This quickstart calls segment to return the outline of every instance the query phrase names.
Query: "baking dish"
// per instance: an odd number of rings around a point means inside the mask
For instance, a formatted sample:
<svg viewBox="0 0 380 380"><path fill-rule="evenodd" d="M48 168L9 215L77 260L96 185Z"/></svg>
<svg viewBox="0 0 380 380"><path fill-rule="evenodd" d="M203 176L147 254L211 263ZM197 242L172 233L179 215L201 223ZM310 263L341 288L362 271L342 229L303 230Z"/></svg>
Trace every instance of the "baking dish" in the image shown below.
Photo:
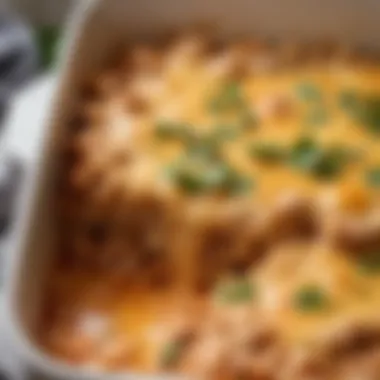
<svg viewBox="0 0 380 380"><path fill-rule="evenodd" d="M377 31L376 14L380 7L375 2L349 3L337 1L324 6L311 1L290 1L283 7L281 2L275 1L253 3L247 0L219 2L215 1L175 2L166 0L157 7L154 2L147 0L133 3L109 0L84 2L73 20L75 25L70 29L69 44L62 70L60 84L57 89L55 107L52 108L38 164L30 170L20 204L12 249L7 295L10 327L20 350L36 372L58 378L104 378L101 374L72 368L54 361L42 354L34 347L29 336L36 318L40 291L44 285L44 274L49 264L51 248L54 243L54 210L51 204L51 192L59 164L57 153L63 126L73 112L78 94L76 84L96 71L108 56L113 54L124 40L155 35L167 29L178 28L200 22L211 22L224 37L255 32L268 37L285 37L306 39L331 38L339 41L373 47L380 43L374 39ZM131 378L138 376L131 374Z"/></svg>

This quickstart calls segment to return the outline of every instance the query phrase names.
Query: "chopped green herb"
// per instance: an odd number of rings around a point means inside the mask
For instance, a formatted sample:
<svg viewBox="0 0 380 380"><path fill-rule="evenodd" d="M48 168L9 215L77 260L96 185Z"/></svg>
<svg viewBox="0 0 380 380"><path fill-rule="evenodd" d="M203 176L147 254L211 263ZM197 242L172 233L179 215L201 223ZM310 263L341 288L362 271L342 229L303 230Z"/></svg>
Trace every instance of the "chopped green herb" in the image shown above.
<svg viewBox="0 0 380 380"><path fill-rule="evenodd" d="M248 192L254 188L255 184L254 180L252 178L240 175L237 172L231 171L228 179L225 184L223 193L224 192L230 195L237 195L244 194Z"/></svg>
<svg viewBox="0 0 380 380"><path fill-rule="evenodd" d="M366 175L367 183L371 186L375 188L380 188L380 167L375 167L377 168L373 168L368 171L367 171Z"/></svg>
<svg viewBox="0 0 380 380"><path fill-rule="evenodd" d="M250 148L250 155L255 158L262 162L267 163L277 163L283 161L286 157L287 153L285 149L278 145L270 143L262 143L260 144L256 144Z"/></svg>
<svg viewBox="0 0 380 380"><path fill-rule="evenodd" d="M254 185L253 180L240 174L240 173L225 163L218 163L214 169L214 173L210 172L208 175L209 188L216 192L231 195L237 195L245 193L251 189Z"/></svg>
<svg viewBox="0 0 380 380"><path fill-rule="evenodd" d="M290 164L295 167L302 170L308 171L314 166L316 161L320 158L321 152L315 141L309 138L305 137L300 139L296 142L292 148L289 156Z"/></svg>
<svg viewBox="0 0 380 380"><path fill-rule="evenodd" d="M371 253L364 254L359 258L358 263L358 268L360 272L367 275L371 275L380 274L380 252L369 252Z"/></svg>
<svg viewBox="0 0 380 380"><path fill-rule="evenodd" d="M197 159L216 160L221 158L221 152L222 148L221 141L222 137L215 134L212 134L204 136L198 136L188 140L186 144L186 151L188 155Z"/></svg>
<svg viewBox="0 0 380 380"><path fill-rule="evenodd" d="M322 99L322 95L320 89L315 85L311 83L302 83L297 86L297 87L296 91L299 98L304 101L309 102L318 102Z"/></svg>
<svg viewBox="0 0 380 380"><path fill-rule="evenodd" d="M235 110L240 109L245 105L245 101L242 93L240 85L236 82L229 82L223 86L219 91L214 98L211 99L209 106L210 111L217 113L227 111Z"/></svg>
<svg viewBox="0 0 380 380"><path fill-rule="evenodd" d="M360 96L353 92L347 92L340 94L340 103L342 107L347 113L350 116L358 123L363 125L370 132L376 134L380 134L380 95L376 94L367 96L363 95Z"/></svg>
<svg viewBox="0 0 380 380"><path fill-rule="evenodd" d="M348 161L342 149L336 148L331 148L325 150L319 157L311 168L314 175L319 178L328 179L334 178L335 176L340 174L345 167Z"/></svg>
<svg viewBox="0 0 380 380"><path fill-rule="evenodd" d="M313 126L311 127L317 126L321 126L327 123L329 116L325 107L320 106L310 110L306 117L306 118L305 122L306 126Z"/></svg>
<svg viewBox="0 0 380 380"><path fill-rule="evenodd" d="M170 342L166 344L162 352L161 359L161 366L164 368L170 369L176 365L180 359L183 351L184 345L182 341L180 340L176 340Z"/></svg>
<svg viewBox="0 0 380 380"><path fill-rule="evenodd" d="M239 123L243 130L247 130L254 129L258 126L259 121L257 115L256 115L250 110L247 109L243 111L242 112L239 119Z"/></svg>
<svg viewBox="0 0 380 380"><path fill-rule="evenodd" d="M190 138L192 134L191 132L191 128L189 125L185 124L168 121L162 121L158 122L155 128L155 133L158 138L163 139L171 140L172 139L186 140Z"/></svg>
<svg viewBox="0 0 380 380"><path fill-rule="evenodd" d="M371 96L364 100L358 114L359 118L369 131L376 134L380 134L380 96Z"/></svg>
<svg viewBox="0 0 380 380"><path fill-rule="evenodd" d="M166 168L166 173L169 179L173 182L183 191L190 194L198 194L206 191L209 185L207 173L208 169L205 163L199 159L191 158L192 159L183 158Z"/></svg>
<svg viewBox="0 0 380 380"><path fill-rule="evenodd" d="M167 168L168 177L183 191L189 194L193 194L218 193L232 195L237 195L247 191L253 186L252 180L241 175L227 164L219 160L213 161L201 156L193 157L190 156L172 165Z"/></svg>
<svg viewBox="0 0 380 380"><path fill-rule="evenodd" d="M220 125L216 127L215 127L214 131L212 134L216 140L220 142L229 141L234 139L238 136L240 131L235 126L229 125Z"/></svg>
<svg viewBox="0 0 380 380"><path fill-rule="evenodd" d="M221 159L222 154L223 143L227 141L235 139L238 135L239 131L236 127L226 125L222 125L217 127L210 133L206 134L197 136L193 135L192 138L188 138L186 142L186 148L188 155L196 157L202 157L206 159L212 160Z"/></svg>
<svg viewBox="0 0 380 380"><path fill-rule="evenodd" d="M205 183L207 188L211 189L220 190L224 188L229 180L229 178L231 174L231 169L229 166L222 163L217 163L219 164L213 165L209 168L205 174Z"/></svg>
<svg viewBox="0 0 380 380"><path fill-rule="evenodd" d="M321 148L323 147L318 146L316 142L307 138L303 138L296 143L291 150L289 159L292 166L298 169L306 172L320 179L324 179L326 180L334 178L342 172L351 158L348 154L346 149L339 147Z"/></svg>
<svg viewBox="0 0 380 380"><path fill-rule="evenodd" d="M171 166L165 169L167 177L171 179L178 187L187 193L194 194L202 192L205 186L199 173L196 172L196 170L191 170L188 168L183 168L176 166Z"/></svg>
<svg viewBox="0 0 380 380"><path fill-rule="evenodd" d="M255 293L253 286L249 280L245 277L238 277L229 279L222 282L216 287L215 292L215 296L216 300L222 303L231 304L238 304L250 302L254 299Z"/></svg>
<svg viewBox="0 0 380 380"><path fill-rule="evenodd" d="M352 90L343 90L339 95L339 103L342 109L346 111L350 112L354 110L358 107L359 102L359 98L356 92Z"/></svg>
<svg viewBox="0 0 380 380"><path fill-rule="evenodd" d="M294 297L294 306L297 310L305 312L314 312L322 310L327 308L329 304L328 299L324 291L320 288L316 286L312 285L308 285L303 287L297 291Z"/></svg>

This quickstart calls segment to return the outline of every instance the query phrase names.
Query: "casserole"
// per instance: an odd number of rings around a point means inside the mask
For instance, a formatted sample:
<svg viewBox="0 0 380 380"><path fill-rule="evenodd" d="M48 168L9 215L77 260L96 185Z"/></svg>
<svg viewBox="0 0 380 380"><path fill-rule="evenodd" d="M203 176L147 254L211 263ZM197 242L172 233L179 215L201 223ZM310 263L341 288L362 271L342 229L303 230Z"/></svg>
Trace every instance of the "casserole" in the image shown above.
<svg viewBox="0 0 380 380"><path fill-rule="evenodd" d="M64 131L62 129L72 115L79 95L76 84L82 82L84 78L94 75L104 62L102 61L120 47L121 42L130 37L152 33L162 28L190 23L197 21L211 19L219 27L224 36L238 32L243 33L251 32L252 12L243 12L252 8L251 2L227 3L223 4L223 14L229 14L229 21L224 20L222 15L218 15L215 4L207 3L178 4L170 7L168 2L165 14L151 13L151 2L140 2L135 11L127 30L124 16L132 13L117 7L128 7L126 3L107 1L92 4L87 10L85 20L81 26L81 32L69 57L71 62L67 64L59 99L59 108L55 108L55 120L52 139L46 146L50 151L51 157L46 164L51 167L42 169L37 173L42 176L38 192L39 206L35 206L39 213L33 217L40 222L31 224L27 234L32 240L19 242L28 245L28 255L21 261L21 254L14 257L10 282L10 306L12 324L21 324L30 335L35 329L38 297L42 295L41 291L49 263L51 249L49 246L54 238L54 231L47 229L54 226L54 215L49 215L54 209L49 192L58 178L54 178L55 168L59 168L57 149L62 144ZM373 25L366 16L366 28L355 29L355 33L352 32L352 16L357 9L353 6L341 14L348 19L340 25L335 24L332 15L340 10L339 3L332 4L328 11L318 8L315 18L306 24L301 22L300 9L311 9L312 4L303 2L301 8L295 1L288 9L289 19L274 16L265 22L260 22L266 13L271 10L272 3L258 4L255 15L257 31L269 35L277 33L292 35L291 26L298 21L297 33L304 33L305 38L315 38L320 34L316 27L321 19L325 20L326 29L323 34L338 39L351 38L354 43L365 42L364 29L371 35ZM46 370L59 376L69 375L95 377L102 375L92 373L85 369L78 371L66 365L51 363L46 357L30 349L30 344L23 348L42 370ZM361 15L368 15L363 10L356 15L355 22L359 24ZM27 227L26 218L19 225L18 232ZM37 254L46 256L41 261L37 261ZM20 282L21 278L31 278L30 282ZM20 341L20 332L16 332L17 340ZM29 196L35 190L28 189ZM39 270L40 274L36 280L35 275ZM21 305L21 300L28 302ZM219 25L223 21L223 28ZM368 7L376 6L367 4Z"/></svg>

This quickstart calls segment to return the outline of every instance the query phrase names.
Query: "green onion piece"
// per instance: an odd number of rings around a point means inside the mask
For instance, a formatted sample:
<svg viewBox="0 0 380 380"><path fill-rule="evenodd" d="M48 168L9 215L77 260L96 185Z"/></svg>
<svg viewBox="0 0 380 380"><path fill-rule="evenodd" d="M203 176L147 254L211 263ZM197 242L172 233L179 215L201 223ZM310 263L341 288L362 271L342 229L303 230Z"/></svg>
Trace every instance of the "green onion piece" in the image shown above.
<svg viewBox="0 0 380 380"><path fill-rule="evenodd" d="M312 173L317 177L321 179L331 179L335 177L341 173L345 167L348 161L346 157L341 149L331 148L324 151L315 162L311 169Z"/></svg>
<svg viewBox="0 0 380 380"><path fill-rule="evenodd" d="M214 188L217 192L231 196L236 195L241 195L246 193L251 190L255 186L255 182L252 178L245 176L241 174L235 169L225 163L219 163L219 170L223 173L223 177L220 177L220 181L218 183L214 183Z"/></svg>
<svg viewBox="0 0 380 380"><path fill-rule="evenodd" d="M238 137L240 131L235 126L229 125L219 125L214 128L214 132L212 134L213 138L220 142L223 142L233 140Z"/></svg>
<svg viewBox="0 0 380 380"><path fill-rule="evenodd" d="M318 102L322 100L322 95L320 89L315 85L311 83L302 83L297 86L296 91L299 98L304 101L309 102Z"/></svg>
<svg viewBox="0 0 380 380"><path fill-rule="evenodd" d="M199 194L203 192L207 189L207 183L205 180L204 169L200 167L197 167L196 163L191 164L191 161L181 160L167 167L165 171L166 176L179 188L186 193L191 194Z"/></svg>
<svg viewBox="0 0 380 380"><path fill-rule="evenodd" d="M221 161L211 161L203 157L199 156L197 157L188 157L167 168L167 174L171 181L175 183L180 189L186 193L196 195L210 193L217 193L229 195L237 195L245 192L252 188L253 184L252 180L241 175L235 170L225 163Z"/></svg>
<svg viewBox="0 0 380 380"><path fill-rule="evenodd" d="M372 252L364 254L359 258L359 259L357 264L359 272L363 274L370 275L375 275L380 274L380 252Z"/></svg>
<svg viewBox="0 0 380 380"><path fill-rule="evenodd" d="M226 165L222 163L219 163L215 165L211 165L209 169L205 173L205 179L206 187L211 190L215 190L216 191L221 190L227 186L229 179L231 175L231 169Z"/></svg>
<svg viewBox="0 0 380 380"><path fill-rule="evenodd" d="M221 153L224 142L233 140L238 137L239 131L236 127L227 125L222 125L215 127L211 133L200 136L194 137L187 140L186 145L187 152L190 156L197 157L201 157L212 160L220 159L223 153Z"/></svg>
<svg viewBox="0 0 380 380"><path fill-rule="evenodd" d="M251 302L255 298L255 293L254 288L251 282L245 277L237 277L223 281L219 284L217 286L215 290L215 299L219 302L225 304L239 304Z"/></svg>
<svg viewBox="0 0 380 380"><path fill-rule="evenodd" d="M217 160L221 158L222 154L221 136L218 136L214 134L210 134L210 135L194 137L193 139L189 139L185 144L186 148L186 152L188 156L198 160L198 159L209 160Z"/></svg>
<svg viewBox="0 0 380 380"><path fill-rule="evenodd" d="M359 118L369 132L376 134L380 134L380 96L373 96L366 98L358 112Z"/></svg>
<svg viewBox="0 0 380 380"><path fill-rule="evenodd" d="M351 90L344 90L338 95L339 103L340 107L344 110L348 112L350 112L356 110L359 104L359 99L358 95L355 91Z"/></svg>
<svg viewBox="0 0 380 380"><path fill-rule="evenodd" d="M240 85L236 82L229 82L223 86L216 95L216 96L212 98L209 104L209 110L214 113L219 113L221 112L234 110L242 108L245 104L245 102L241 89Z"/></svg>
<svg viewBox="0 0 380 380"><path fill-rule="evenodd" d="M376 188L380 188L380 167L376 167L367 171L366 175L367 183L372 187Z"/></svg>
<svg viewBox="0 0 380 380"><path fill-rule="evenodd" d="M308 171L315 165L315 163L319 158L321 154L321 151L315 142L311 139L307 137L303 137L297 141L291 149L289 157L289 161L292 166L298 169Z"/></svg>
<svg viewBox="0 0 380 380"><path fill-rule="evenodd" d="M250 147L249 152L252 157L257 159L261 162L266 163L278 163L282 161L286 158L286 150L282 147L278 145L271 143L263 143L259 144L255 144L254 146Z"/></svg>
<svg viewBox="0 0 380 380"><path fill-rule="evenodd" d="M305 122L306 126L316 127L317 126L321 126L327 123L329 116L325 108L320 106L315 108L309 111L309 112L306 116Z"/></svg>
<svg viewBox="0 0 380 380"><path fill-rule="evenodd" d="M312 285L308 285L303 287L297 291L294 297L294 308L299 311L306 312L314 312L322 310L327 308L329 304L328 299L324 291L320 288L316 286Z"/></svg>
<svg viewBox="0 0 380 380"><path fill-rule="evenodd" d="M367 96L363 95L360 96L352 91L345 91L340 95L339 100L340 104L344 111L358 123L363 125L368 131L374 134L380 134L380 95L376 94Z"/></svg>
<svg viewBox="0 0 380 380"><path fill-rule="evenodd" d="M247 109L243 111L239 117L239 124L243 130L251 130L256 129L259 123L259 121L257 115L252 111Z"/></svg>
<svg viewBox="0 0 380 380"><path fill-rule="evenodd" d="M177 139L182 141L186 141L190 139L192 135L191 127L186 124L168 121L161 121L156 124L155 129L155 135L159 138L165 140L170 140Z"/></svg>
<svg viewBox="0 0 380 380"><path fill-rule="evenodd" d="M302 138L292 148L290 153L289 160L291 165L296 168L312 175L317 178L327 180L333 179L342 172L351 160L348 150L341 147L332 147L324 149L316 144L317 143L308 138Z"/></svg>
<svg viewBox="0 0 380 380"><path fill-rule="evenodd" d="M169 369L173 367L177 364L181 357L184 347L184 343L180 340L176 340L170 342L166 344L162 352L160 361L163 368L165 368Z"/></svg>

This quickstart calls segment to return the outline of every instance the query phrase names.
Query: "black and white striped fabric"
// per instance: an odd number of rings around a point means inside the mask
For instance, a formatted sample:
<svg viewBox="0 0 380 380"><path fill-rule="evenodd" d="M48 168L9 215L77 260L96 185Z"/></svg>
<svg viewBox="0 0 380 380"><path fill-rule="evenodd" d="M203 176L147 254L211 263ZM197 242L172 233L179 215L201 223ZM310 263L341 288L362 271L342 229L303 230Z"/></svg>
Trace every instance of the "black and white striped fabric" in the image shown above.
<svg viewBox="0 0 380 380"><path fill-rule="evenodd" d="M10 100L15 92L33 76L37 72L38 61L37 50L30 30L18 19L9 11L4 9L0 11L0 122L6 110Z"/></svg>
<svg viewBox="0 0 380 380"><path fill-rule="evenodd" d="M4 8L0 10L0 132L1 130L1 122L4 120L6 112L11 101L14 96L21 87L36 74L38 65L38 56L36 47L30 30L13 14ZM0 162L0 238L7 228L9 224L12 207L12 202L19 180L21 168L9 157L4 161Z"/></svg>
<svg viewBox="0 0 380 380"><path fill-rule="evenodd" d="M5 116L9 105L12 99L19 89L30 79L36 74L38 65L37 51L30 30L14 15L0 6L0 138L2 138L2 124L5 120ZM0 241L2 241L11 223L11 215L14 207L15 195L17 194L22 172L22 166L12 158L0 154L1 159L0 166ZM0 298L0 380L20 380L25 379L25 369L20 364L9 344L6 338L4 322L4 313L2 300Z"/></svg>

